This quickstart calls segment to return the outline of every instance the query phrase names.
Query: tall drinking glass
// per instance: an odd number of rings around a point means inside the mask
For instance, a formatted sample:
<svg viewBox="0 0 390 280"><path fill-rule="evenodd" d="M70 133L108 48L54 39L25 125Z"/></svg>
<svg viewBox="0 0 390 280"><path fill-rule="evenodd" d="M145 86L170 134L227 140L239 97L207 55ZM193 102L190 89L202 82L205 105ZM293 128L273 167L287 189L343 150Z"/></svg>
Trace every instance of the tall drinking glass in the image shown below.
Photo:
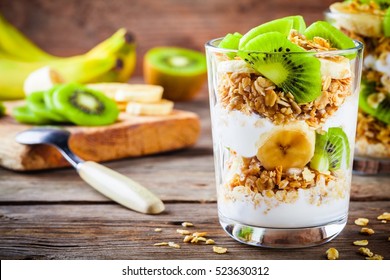
<svg viewBox="0 0 390 280"><path fill-rule="evenodd" d="M290 92L285 92L271 81L260 74L237 55L238 51L218 48L221 39L215 39L206 43L206 48L215 166L219 219L224 230L232 237L240 242L256 246L282 248L305 247L320 244L330 240L339 234L346 224L348 212L358 101L362 55L362 44L356 41L353 49L292 53L261 53L252 51L249 55L267 58L278 55L296 61L304 57L310 57L321 62L321 66L316 70L321 72L322 82L321 94L313 101L305 103L298 103Z"/></svg>

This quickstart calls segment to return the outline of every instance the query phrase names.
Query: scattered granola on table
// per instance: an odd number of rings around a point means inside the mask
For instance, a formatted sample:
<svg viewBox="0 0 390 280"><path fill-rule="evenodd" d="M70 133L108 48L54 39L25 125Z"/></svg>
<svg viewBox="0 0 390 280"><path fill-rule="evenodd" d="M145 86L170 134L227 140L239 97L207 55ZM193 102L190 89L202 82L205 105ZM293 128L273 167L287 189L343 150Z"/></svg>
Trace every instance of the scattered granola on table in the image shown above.
<svg viewBox="0 0 390 280"><path fill-rule="evenodd" d="M330 248L326 251L328 261L329 260L337 260L339 258L339 254L338 250L332 247Z"/></svg>

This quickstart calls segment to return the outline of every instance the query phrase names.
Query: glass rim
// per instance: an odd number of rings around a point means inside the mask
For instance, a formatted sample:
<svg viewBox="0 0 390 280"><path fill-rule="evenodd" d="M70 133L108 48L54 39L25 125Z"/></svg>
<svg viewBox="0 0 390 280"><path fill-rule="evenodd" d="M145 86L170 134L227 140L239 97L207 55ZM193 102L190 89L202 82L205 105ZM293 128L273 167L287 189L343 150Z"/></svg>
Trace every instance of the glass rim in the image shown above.
<svg viewBox="0 0 390 280"><path fill-rule="evenodd" d="M274 52L269 52L257 51L253 50L243 51L243 52L263 54L283 54L296 55L294 54L300 55L304 54L309 55L346 55L356 53L361 50L363 50L363 43L357 40L353 40L355 47L353 48L339 50L315 51L307 51L278 53ZM209 49L223 53L238 53L239 51L240 50L232 49L220 48L214 44L219 41L220 41L225 37L218 37L220 38L215 38L208 41L205 44L206 49Z"/></svg>

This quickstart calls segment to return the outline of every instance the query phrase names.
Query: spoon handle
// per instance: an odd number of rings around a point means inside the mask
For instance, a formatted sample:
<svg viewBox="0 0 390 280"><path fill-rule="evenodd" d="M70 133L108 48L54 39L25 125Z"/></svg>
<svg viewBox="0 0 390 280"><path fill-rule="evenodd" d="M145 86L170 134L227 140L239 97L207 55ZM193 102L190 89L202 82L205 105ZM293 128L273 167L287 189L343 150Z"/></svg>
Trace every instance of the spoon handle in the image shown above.
<svg viewBox="0 0 390 280"><path fill-rule="evenodd" d="M140 184L121 174L95 162L89 161L82 162L77 165L77 170L81 178L95 189L109 198L126 207L139 212L150 214L157 214L163 211L165 207L162 201L155 195Z"/></svg>

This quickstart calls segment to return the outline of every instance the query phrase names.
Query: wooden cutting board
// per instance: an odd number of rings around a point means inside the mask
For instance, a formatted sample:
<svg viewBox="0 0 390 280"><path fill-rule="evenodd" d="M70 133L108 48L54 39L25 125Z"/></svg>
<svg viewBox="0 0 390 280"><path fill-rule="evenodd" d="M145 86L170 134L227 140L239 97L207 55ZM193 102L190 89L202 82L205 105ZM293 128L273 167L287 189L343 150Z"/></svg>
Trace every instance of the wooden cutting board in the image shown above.
<svg viewBox="0 0 390 280"><path fill-rule="evenodd" d="M131 116L122 112L118 121L114 124L108 126L94 127L62 126L72 133L69 144L71 149L82 159L100 162L130 157L137 157L185 148L195 144L200 134L200 121L198 116L194 113L186 111L174 110L172 114L167 116ZM56 149L47 145L28 146L19 144L15 141L16 134L33 126L18 123L10 116L0 117L0 165L11 170L24 171L57 168L69 165ZM15 102L5 102L8 110L15 105Z"/></svg>

